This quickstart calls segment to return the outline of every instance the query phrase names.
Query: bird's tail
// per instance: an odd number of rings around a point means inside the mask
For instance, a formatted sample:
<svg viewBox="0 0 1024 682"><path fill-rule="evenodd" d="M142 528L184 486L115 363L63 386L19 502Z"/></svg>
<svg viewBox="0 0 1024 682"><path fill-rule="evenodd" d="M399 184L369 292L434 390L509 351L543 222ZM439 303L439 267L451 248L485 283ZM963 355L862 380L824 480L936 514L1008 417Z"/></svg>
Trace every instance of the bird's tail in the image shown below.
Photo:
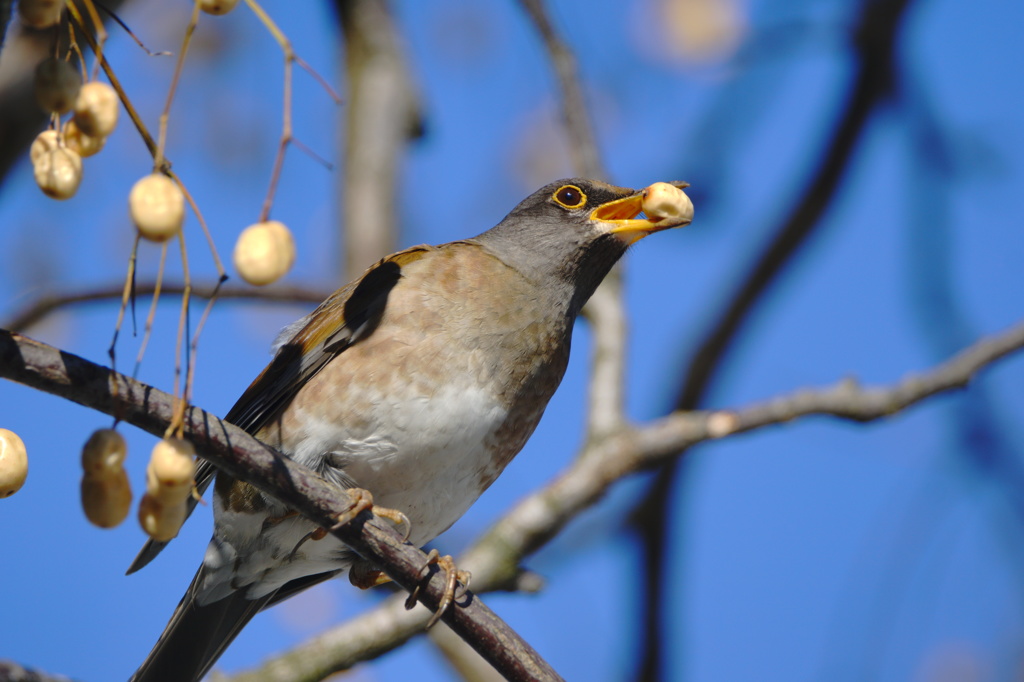
<svg viewBox="0 0 1024 682"><path fill-rule="evenodd" d="M204 575L204 567L201 566L162 634L145 660L131 678L129 682L198 682L253 616L273 600L275 592L256 599L248 599L244 590L236 591L217 601L204 605L199 604L196 597Z"/></svg>

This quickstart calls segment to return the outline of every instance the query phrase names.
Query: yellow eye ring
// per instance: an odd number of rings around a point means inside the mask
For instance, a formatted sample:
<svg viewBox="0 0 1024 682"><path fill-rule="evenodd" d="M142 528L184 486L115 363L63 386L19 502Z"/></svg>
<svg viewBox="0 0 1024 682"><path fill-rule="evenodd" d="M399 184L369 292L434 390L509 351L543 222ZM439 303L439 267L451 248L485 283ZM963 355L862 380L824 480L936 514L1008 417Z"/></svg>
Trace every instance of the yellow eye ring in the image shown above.
<svg viewBox="0 0 1024 682"><path fill-rule="evenodd" d="M587 196L580 188L574 185L566 185L561 187L553 193L552 198L556 203L565 208L570 209L577 209L583 207L587 201Z"/></svg>

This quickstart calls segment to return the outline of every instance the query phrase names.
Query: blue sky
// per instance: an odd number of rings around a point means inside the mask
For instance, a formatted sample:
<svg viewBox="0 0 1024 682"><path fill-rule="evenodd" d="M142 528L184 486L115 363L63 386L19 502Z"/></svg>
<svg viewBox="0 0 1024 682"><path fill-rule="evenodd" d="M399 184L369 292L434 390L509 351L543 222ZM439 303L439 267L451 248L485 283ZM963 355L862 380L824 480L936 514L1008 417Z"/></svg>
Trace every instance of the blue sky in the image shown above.
<svg viewBox="0 0 1024 682"><path fill-rule="evenodd" d="M1015 356L987 373L968 390L869 427L815 418L701 446L690 453L671 506L670 584L664 586L670 676L688 680L915 680L1012 678L1024 660L1023 519L1012 474L1021 464L1024 359ZM1020 199L1024 184L1022 3L919 0L911 6L898 49L899 95L875 113L822 223L746 324L707 400L727 408L853 375L868 383L890 383L933 364L974 337L999 331L1024 317ZM678 178L692 182L697 219L688 229L657 235L634 247L626 262L630 328L628 412L638 422L666 413L687 358L739 278L809 181L846 97L852 65L848 34L858 3L756 0L740 5L750 57L699 64L667 56L653 0L588 2L551 2L552 18L577 53L610 181L632 187ZM31 473L23 491L0 502L0 545L4 547L0 657L86 680L125 679L149 650L196 569L210 533L209 511L201 509L160 559L138 575L122 576L144 536L132 521L111 532L90 527L78 509L79 448L106 417L6 381L0 384L1 426L19 432L29 448ZM426 121L426 136L411 147L395 191L404 245L469 237L491 226L535 187L572 172L560 142L554 77L515 2L395 2ZM257 219L279 134L281 56L276 46L244 7L224 19L205 18L172 115L168 152L211 223L221 256L229 255L237 231ZM625 517L650 479L628 479L526 564L549 581L541 595L489 595L485 600L569 679L626 680L637 643L637 541L625 531ZM125 204L128 189L149 167L144 147L124 120L102 154L89 160L78 197L59 204L40 195L24 162L0 189L0 320L44 292L115 283L123 277L132 235ZM465 518L436 543L445 552L462 548L515 501L566 467L582 436L589 339L580 325L568 374L531 443ZM222 415L267 361L275 331L309 308L221 302L200 342L196 403ZM339 284L336 176L293 148L272 213L295 231L300 256L287 281L328 290ZM338 580L255 619L219 662L228 671L243 669L378 601ZM332 82L340 82L334 19L323 3L266 2L305 59ZM118 310L105 302L55 314L28 334L103 363ZM146 56L115 29L109 57L148 122L156 125L173 62ZM337 161L339 108L304 73L296 71L295 134L321 155ZM360 669L356 680L449 679L439 657L421 640ZM149 1L134 3L123 16L152 49L176 50L187 7ZM177 303L162 303L140 379L170 389ZM128 469L138 492L154 438L128 427ZM194 220L186 228L193 273L208 282L214 271ZM130 368L138 339L124 338L118 366ZM147 247L140 257L142 272L153 273L158 250Z"/></svg>

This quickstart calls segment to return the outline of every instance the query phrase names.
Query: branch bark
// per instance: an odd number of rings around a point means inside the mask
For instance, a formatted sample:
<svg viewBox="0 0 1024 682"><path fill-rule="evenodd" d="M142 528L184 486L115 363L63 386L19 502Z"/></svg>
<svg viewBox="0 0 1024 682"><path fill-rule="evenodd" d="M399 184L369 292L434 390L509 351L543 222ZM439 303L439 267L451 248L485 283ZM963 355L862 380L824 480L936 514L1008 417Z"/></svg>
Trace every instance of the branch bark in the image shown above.
<svg viewBox="0 0 1024 682"><path fill-rule="evenodd" d="M198 408L189 407L185 416L185 438L193 443L200 454L220 468L275 497L333 533L363 557L377 564L398 584L410 591L422 582L423 603L434 610L444 592L444 578L436 569L425 583L418 577L427 557L421 550L403 543L395 530L368 522L372 517L362 513L353 522L334 528L335 520L349 508L350 494L256 440L242 430ZM0 330L0 375L116 417L156 435L162 435L171 420L176 400L170 395L74 355L5 330ZM556 680L561 679L537 653L467 589L465 597L443 615L446 623L510 680Z"/></svg>

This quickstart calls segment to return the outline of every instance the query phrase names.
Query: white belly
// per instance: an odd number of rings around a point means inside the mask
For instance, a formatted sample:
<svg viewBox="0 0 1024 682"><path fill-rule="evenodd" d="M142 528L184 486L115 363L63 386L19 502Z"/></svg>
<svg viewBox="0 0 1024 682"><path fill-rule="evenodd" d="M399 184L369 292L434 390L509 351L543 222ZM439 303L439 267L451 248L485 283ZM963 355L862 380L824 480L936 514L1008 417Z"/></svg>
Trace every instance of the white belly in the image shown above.
<svg viewBox="0 0 1024 682"><path fill-rule="evenodd" d="M449 527L468 510L487 484L500 473L485 450L486 442L504 421L507 412L493 397L477 389L445 385L429 399L388 402L384 396L364 396L368 404L374 405L369 428L357 433L343 424L325 424L302 419L306 436L297 442L293 457L308 466L315 466L324 453L335 453L344 474L358 486L371 491L376 504L400 510L407 515L411 523L410 541L418 546L428 542ZM389 438L383 438L372 433L374 424L388 424Z"/></svg>

